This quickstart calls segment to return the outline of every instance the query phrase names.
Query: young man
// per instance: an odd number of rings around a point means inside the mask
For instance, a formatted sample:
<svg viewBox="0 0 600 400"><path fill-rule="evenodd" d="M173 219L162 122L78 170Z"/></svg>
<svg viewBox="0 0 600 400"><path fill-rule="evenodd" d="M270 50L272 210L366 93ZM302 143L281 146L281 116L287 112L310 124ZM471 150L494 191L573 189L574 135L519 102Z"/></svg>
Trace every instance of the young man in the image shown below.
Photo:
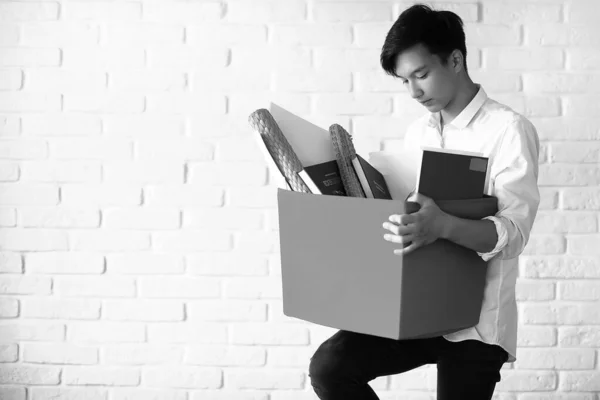
<svg viewBox="0 0 600 400"><path fill-rule="evenodd" d="M412 244L396 253L409 253L442 237L477 252L487 263L487 277L479 323L473 327L440 337L399 341L340 330L322 344L311 358L309 374L314 391L323 400L377 400L377 395L367 383L377 377L401 373L426 364L437 364L437 400L491 400L503 363L516 361L517 331L517 310L515 296L515 286L518 273L518 257L527 243L539 204L539 191L537 186L539 141L535 128L525 117L488 97L481 85L473 83L467 72L465 37L460 17L449 11L434 11L424 5L416 5L404 11L389 31L381 52L381 65L387 73L402 80L410 95L427 109L428 113L413 123L405 134L405 148L418 152L422 145L479 152L489 157L490 180L485 193L498 198L498 214L479 220L467 220L444 214L433 201L419 193L408 198L421 204L421 210L411 215L394 215L382 225L386 230L385 240Z"/></svg>

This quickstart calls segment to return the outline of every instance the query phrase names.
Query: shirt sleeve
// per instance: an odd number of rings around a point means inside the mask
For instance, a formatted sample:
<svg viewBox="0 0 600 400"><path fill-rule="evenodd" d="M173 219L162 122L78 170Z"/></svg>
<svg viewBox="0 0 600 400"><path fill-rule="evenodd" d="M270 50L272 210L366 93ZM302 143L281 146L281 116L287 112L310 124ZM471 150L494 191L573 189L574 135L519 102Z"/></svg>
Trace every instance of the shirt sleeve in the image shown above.
<svg viewBox="0 0 600 400"><path fill-rule="evenodd" d="M538 184L539 140L536 130L532 123L525 118L519 117L510 123L503 137L491 171L493 181L492 193L498 200L498 212L493 216L483 218L494 222L498 238L496 246L490 252L477 254L486 261L496 256L502 259L509 259L517 257L521 254L528 242L530 234L537 212L540 200Z"/></svg>

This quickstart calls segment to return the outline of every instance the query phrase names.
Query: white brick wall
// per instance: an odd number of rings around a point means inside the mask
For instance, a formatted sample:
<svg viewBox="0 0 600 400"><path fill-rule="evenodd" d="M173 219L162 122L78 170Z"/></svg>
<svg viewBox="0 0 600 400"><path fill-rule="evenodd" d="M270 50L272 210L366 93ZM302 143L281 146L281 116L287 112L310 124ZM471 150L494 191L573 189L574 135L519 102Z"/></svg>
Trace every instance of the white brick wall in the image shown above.
<svg viewBox="0 0 600 400"><path fill-rule="evenodd" d="M275 188L259 149L248 137L247 116L271 100L326 126L336 121L355 133L358 151L392 150L401 144L404 128L424 110L408 98L401 84L382 73L378 58L385 34L401 11L412 2L355 0L134 0L130 1L44 0L0 1L0 400L315 400L307 374L310 355L334 330L288 318L282 313ZM520 314L518 362L504 367L494 400L600 400L600 291L600 47L599 8L595 0L438 0L432 5L460 13L466 24L469 70L491 95L529 116L538 129L542 144L540 175L542 198L539 215L521 263L517 292ZM435 368L425 367L401 375L379 378L371 383L382 399L435 399Z"/></svg>

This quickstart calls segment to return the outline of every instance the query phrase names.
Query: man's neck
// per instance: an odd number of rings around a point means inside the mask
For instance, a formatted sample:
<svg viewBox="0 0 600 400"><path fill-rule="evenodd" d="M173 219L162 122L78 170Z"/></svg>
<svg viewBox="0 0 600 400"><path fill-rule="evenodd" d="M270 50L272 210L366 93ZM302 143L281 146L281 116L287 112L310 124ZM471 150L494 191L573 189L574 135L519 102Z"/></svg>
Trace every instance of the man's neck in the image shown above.
<svg viewBox="0 0 600 400"><path fill-rule="evenodd" d="M468 81L461 87L456 96L447 107L440 111L440 121L442 126L446 125L452 122L473 99L480 88L469 78Z"/></svg>

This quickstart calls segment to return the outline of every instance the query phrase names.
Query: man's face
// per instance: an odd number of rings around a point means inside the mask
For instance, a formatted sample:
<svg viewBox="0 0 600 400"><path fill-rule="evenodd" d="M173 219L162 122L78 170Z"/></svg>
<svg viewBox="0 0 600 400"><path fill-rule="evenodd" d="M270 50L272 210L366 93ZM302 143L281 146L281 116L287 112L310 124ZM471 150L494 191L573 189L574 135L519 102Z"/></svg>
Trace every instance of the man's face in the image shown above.
<svg viewBox="0 0 600 400"><path fill-rule="evenodd" d="M445 108L454 99L457 89L457 75L451 65L451 60L446 65L442 64L440 58L430 53L425 46L418 44L404 51L398 55L396 62L396 74L400 76L411 97L418 101L431 112L438 112Z"/></svg>

